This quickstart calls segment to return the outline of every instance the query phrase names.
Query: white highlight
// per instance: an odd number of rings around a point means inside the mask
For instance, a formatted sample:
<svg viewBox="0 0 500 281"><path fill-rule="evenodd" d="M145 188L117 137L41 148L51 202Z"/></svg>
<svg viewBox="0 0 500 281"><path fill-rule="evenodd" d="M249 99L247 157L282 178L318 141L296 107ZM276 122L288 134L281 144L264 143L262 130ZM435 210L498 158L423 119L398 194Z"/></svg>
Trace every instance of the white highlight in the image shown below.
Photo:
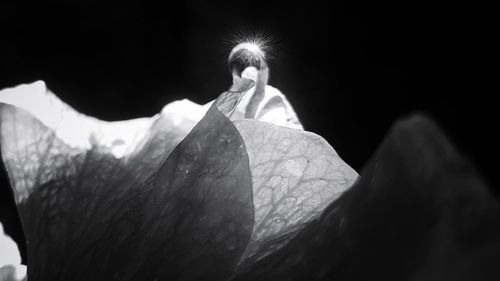
<svg viewBox="0 0 500 281"><path fill-rule="evenodd" d="M172 123L176 126L181 124L187 118L197 122L203 118L210 107L214 101L212 101L204 105L200 105L191 101L187 99L182 99L184 100L175 101L168 104L162 109L162 114L171 114L169 119L170 119Z"/></svg>
<svg viewBox="0 0 500 281"><path fill-rule="evenodd" d="M12 265L15 269L15 274L17 279L22 279L26 276L27 272L27 267L21 264L21 259L19 251L17 246L15 242L9 237L5 234L3 228L3 226L0 222L0 268L7 265Z"/></svg>
<svg viewBox="0 0 500 281"><path fill-rule="evenodd" d="M249 79L254 81L255 82L257 81L259 72L258 73L258 69L252 66L250 67L245 68L245 70L241 73L241 77L244 79Z"/></svg>
<svg viewBox="0 0 500 281"><path fill-rule="evenodd" d="M263 100L259 104L256 113L256 120L294 129L304 130L298 119L294 110L283 94L277 89L271 86L267 85L265 87ZM230 118L232 121L245 119L245 113L248 105L255 94L256 87L254 86L246 92L234 111L233 112ZM262 112L267 103L274 97L278 97L281 98L282 103L274 106L270 111Z"/></svg>
<svg viewBox="0 0 500 281"><path fill-rule="evenodd" d="M298 160L290 159L286 161L285 166L287 171L292 175L296 177L298 177L302 176L305 166L303 162L299 162Z"/></svg>
<svg viewBox="0 0 500 281"><path fill-rule="evenodd" d="M259 53L261 54L263 58L265 58L265 54L262 50L262 49L259 45L259 44L252 42L244 42L239 44L233 48L229 55L229 61L233 56L234 54L240 50L245 49L247 49L255 53Z"/></svg>
<svg viewBox="0 0 500 281"><path fill-rule="evenodd" d="M112 155L117 158L127 157L146 135L149 129L156 120L161 117L159 113L151 118L141 118L112 122L104 121L80 113L62 101L49 90L43 81L38 81L30 84L24 84L0 91L0 102L15 106L28 112L40 121L44 125L52 129L58 138L71 147L86 150L96 144L109 148ZM163 108L162 113L174 113L169 116L176 124L187 118L197 122L203 117L211 104L199 105L188 100L184 100L172 102Z"/></svg>
<svg viewBox="0 0 500 281"><path fill-rule="evenodd" d="M175 126L188 119L197 122L202 119L214 101L212 101L204 105L200 105L186 99L169 103L163 108L161 113L149 118L140 118L128 120L111 122L104 121L80 113L62 101L48 89L43 81L39 81L29 84L23 84L13 88L4 89L0 91L0 103L10 104L26 111L48 128L52 129L58 138L69 146L77 149L86 150L97 144L102 147L107 148L114 157L121 158L128 156L137 148L145 137L153 123L163 115L167 115ZM266 85L264 98L257 108L256 120L297 129L303 129L298 120L293 109L281 92L275 88ZM235 120L244 119L246 107L255 93L255 87L252 87L244 96L238 105L230 119ZM284 102L261 115L262 110L268 101L275 96L279 96ZM248 67L243 74L246 79L258 80L258 72L256 68ZM243 43L237 46L248 48L248 44L255 46L249 43Z"/></svg>

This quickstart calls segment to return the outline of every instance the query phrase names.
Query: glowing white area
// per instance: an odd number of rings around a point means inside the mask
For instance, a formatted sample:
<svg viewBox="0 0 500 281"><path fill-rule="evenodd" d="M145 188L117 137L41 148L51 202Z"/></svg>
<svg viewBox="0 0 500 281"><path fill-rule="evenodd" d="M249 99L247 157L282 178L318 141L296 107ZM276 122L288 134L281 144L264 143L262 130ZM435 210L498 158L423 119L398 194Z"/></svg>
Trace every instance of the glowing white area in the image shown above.
<svg viewBox="0 0 500 281"><path fill-rule="evenodd" d="M240 50L245 49L249 50L254 53L259 53L261 54L263 58L265 58L265 54L262 50L262 49L257 43L251 42L244 42L239 44L233 48L229 55L229 59L237 52Z"/></svg>
<svg viewBox="0 0 500 281"><path fill-rule="evenodd" d="M150 118L141 118L122 121L107 122L80 113L62 101L49 90L43 81L38 81L30 84L24 84L0 91L0 102L12 105L25 110L35 117L44 125L53 130L57 137L71 147L86 150L97 144L103 147L107 147L115 158L121 158L129 155L145 136L152 124L160 117L160 113ZM187 118L197 122L201 119L209 108L210 104L202 106L185 99L168 104L161 113L175 113L168 116L175 122L179 123Z"/></svg>
<svg viewBox="0 0 500 281"><path fill-rule="evenodd" d="M15 269L17 279L22 279L26 274L27 270L26 266L21 264L21 259L19 251L17 246L15 242L9 237L5 234L3 228L3 226L0 222L0 268L6 265L12 265Z"/></svg>
<svg viewBox="0 0 500 281"><path fill-rule="evenodd" d="M169 114L170 120L175 126L179 125L184 122L186 118L190 119L196 122L202 119L212 104L214 102L212 101L204 105L200 105L191 101L187 99L175 101L166 105L162 110L162 114Z"/></svg>
<svg viewBox="0 0 500 281"><path fill-rule="evenodd" d="M241 78L245 79L249 79L255 81L257 81L258 77L258 73L259 75L257 68L253 67L247 67L241 74Z"/></svg>
<svg viewBox="0 0 500 281"><path fill-rule="evenodd" d="M283 94L277 89L266 84L264 92L264 96L262 100L258 105L255 117L255 119L260 121L274 124L280 126L296 129L303 130L303 128L298 119L297 115L291 105L287 100L284 94ZM245 114L248 105L255 94L256 87L254 86L246 92L234 111L230 118L232 120L241 120L245 119ZM276 97L280 98L281 102L270 107L267 107L269 102ZM266 106L267 110L263 110Z"/></svg>
<svg viewBox="0 0 500 281"><path fill-rule="evenodd" d="M80 113L62 101L48 89L43 81L38 81L30 84L23 84L13 88L4 89L0 91L0 102L25 110L54 132L59 139L71 147L83 150L87 150L96 145L107 148L114 157L121 158L130 155L146 136L153 123L161 117L166 116L176 127L187 120L197 122L201 120L211 106L213 101L204 105L200 105L186 99L169 103L163 108L161 113L149 118L142 118L112 122L104 121ZM257 109L256 119L262 121L291 128L302 129L302 126L298 123L295 112L282 93L275 88L266 85L264 98L260 103ZM231 120L237 120L244 119L246 109L248 104L255 93L255 86L247 91L231 117ZM248 79L257 80L258 71L252 67L248 67L243 74ZM276 96L280 97L283 102L274 105L271 109L267 108L264 113L262 110L271 99Z"/></svg>

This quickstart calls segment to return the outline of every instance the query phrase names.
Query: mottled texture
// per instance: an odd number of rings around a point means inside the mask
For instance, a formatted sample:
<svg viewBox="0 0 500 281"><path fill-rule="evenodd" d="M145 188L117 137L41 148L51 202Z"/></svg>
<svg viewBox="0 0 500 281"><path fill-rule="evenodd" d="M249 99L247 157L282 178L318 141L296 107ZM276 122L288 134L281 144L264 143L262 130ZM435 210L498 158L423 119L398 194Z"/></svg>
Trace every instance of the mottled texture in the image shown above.
<svg viewBox="0 0 500 281"><path fill-rule="evenodd" d="M43 104L42 109L9 91L0 106L0 125L2 156L12 184L28 243L28 276L33 280L227 280L238 267L245 267L284 247L291 237L319 215L325 207L350 187L358 174L348 166L325 140L315 134L249 119L235 121L230 117L253 82L242 78L231 90L220 95L204 116L207 107L184 101L169 104L156 116L135 121L105 122L82 115L65 104L39 83L24 88L26 97L32 96ZM126 134L128 123L136 138ZM125 145L125 149L115 150L115 146ZM192 108L196 109L193 115L186 114Z"/></svg>
<svg viewBox="0 0 500 281"><path fill-rule="evenodd" d="M497 264L500 259L500 226L498 201L492 196L484 182L469 162L458 153L437 126L427 119L418 116L396 123L363 171L359 181L336 201L326 208L321 216L308 223L286 246L257 262L241 268L233 277L234 281L253 280L410 280L500 280L500 271Z"/></svg>
<svg viewBox="0 0 500 281"><path fill-rule="evenodd" d="M143 138L132 153L123 159L123 163L131 170L137 180L144 182L152 177L161 164L175 147L183 140L192 128L196 125L196 121L186 118L179 124L173 124L171 120L173 113L160 114L154 121L148 130L148 134Z"/></svg>
<svg viewBox="0 0 500 281"><path fill-rule="evenodd" d="M146 140L140 151L127 158L117 158L96 143L88 150L72 148L62 141L48 128L27 112L11 105L1 104L2 153L15 193L17 184L28 177L30 189L23 189L23 196L18 205L28 244L28 277L32 280L197 280L202 276L212 280L222 279L232 271L244 250L252 232L253 222L253 202L248 160L242 139L230 121L214 108L191 132L173 152L162 142ZM138 160L142 155L153 158L144 165ZM165 162L159 160L168 156Z"/></svg>
<svg viewBox="0 0 500 281"><path fill-rule="evenodd" d="M158 279L163 280L222 280L230 274L249 241L254 221L254 209L252 197L251 180L247 154L243 141L230 121L213 106L207 114L169 156L158 172L152 186L154 195L149 198L144 217L144 227L149 228L148 234L141 243L151 247L150 252L144 253L148 261L146 268L156 274L142 275L141 280Z"/></svg>
<svg viewBox="0 0 500 281"><path fill-rule="evenodd" d="M60 168L76 158L81 158L89 149L116 159L122 165L134 170L134 176L143 183L160 164L168 154L188 133L199 120L190 116L187 112L177 113L180 102L167 105L162 113L149 118L142 118L123 121L107 122L81 114L62 101L49 90L41 80L35 83L20 85L14 88L2 90L0 96L1 140L2 154L14 191L16 202L20 203L28 197L33 187L42 184L63 175L67 177L75 174L76 163ZM143 169L139 174L138 169Z"/></svg>
<svg viewBox="0 0 500 281"><path fill-rule="evenodd" d="M287 242L286 235L299 229L307 222L320 214L327 205L332 202L352 185L358 176L356 172L343 161L329 144L322 138L315 134L278 126L253 120L245 120L234 122L245 143L249 157L254 197L255 215L255 225L253 234L242 262L252 262L261 257L271 253ZM271 241L272 246L266 245Z"/></svg>

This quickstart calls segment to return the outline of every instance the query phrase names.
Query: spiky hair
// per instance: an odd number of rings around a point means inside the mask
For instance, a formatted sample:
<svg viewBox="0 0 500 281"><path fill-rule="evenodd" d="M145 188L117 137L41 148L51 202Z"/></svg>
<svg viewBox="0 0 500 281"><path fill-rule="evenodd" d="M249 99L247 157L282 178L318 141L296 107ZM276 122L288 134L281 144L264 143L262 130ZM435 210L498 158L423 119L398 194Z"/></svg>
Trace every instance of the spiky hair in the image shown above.
<svg viewBox="0 0 500 281"><path fill-rule="evenodd" d="M248 67L252 66L260 70L268 68L267 61L268 54L270 50L271 41L272 41L270 37L260 33L252 34L251 33L246 35L239 34L235 35L233 42L236 46L231 51L228 58L228 64L230 72L235 72L239 75Z"/></svg>

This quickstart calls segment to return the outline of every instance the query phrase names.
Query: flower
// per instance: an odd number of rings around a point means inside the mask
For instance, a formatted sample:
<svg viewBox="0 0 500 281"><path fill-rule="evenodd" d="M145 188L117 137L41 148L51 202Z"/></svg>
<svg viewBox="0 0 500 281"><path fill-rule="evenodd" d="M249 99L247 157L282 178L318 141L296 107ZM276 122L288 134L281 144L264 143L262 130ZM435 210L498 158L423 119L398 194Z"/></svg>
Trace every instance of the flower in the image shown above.
<svg viewBox="0 0 500 281"><path fill-rule="evenodd" d="M155 117L115 122L106 122L82 114L73 109L48 90L42 81L0 91L0 133L2 155L14 193L28 244L28 277L33 280L226 280L241 266L251 264L284 247L291 238L353 184L358 176L323 138L313 133L249 119L228 118L248 90L223 93L209 108L197 105L186 100L169 104ZM188 114L187 108L195 108L207 114Z"/></svg>

